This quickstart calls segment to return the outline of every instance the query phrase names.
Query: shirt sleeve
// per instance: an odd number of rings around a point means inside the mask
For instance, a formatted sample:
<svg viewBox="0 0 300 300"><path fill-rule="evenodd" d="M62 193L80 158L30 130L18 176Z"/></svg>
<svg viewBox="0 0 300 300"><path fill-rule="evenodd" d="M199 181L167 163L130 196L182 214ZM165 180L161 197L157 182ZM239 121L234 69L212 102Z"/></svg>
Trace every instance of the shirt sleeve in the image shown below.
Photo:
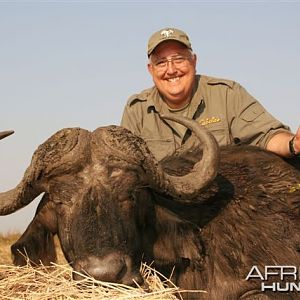
<svg viewBox="0 0 300 300"><path fill-rule="evenodd" d="M236 83L232 90L229 93L230 100L229 101L230 109L233 109L234 113L232 118L231 133L233 138L238 140L242 143L258 146L265 148L272 137L276 134L283 131L290 131L289 127L283 124L275 118L253 97L240 85Z"/></svg>

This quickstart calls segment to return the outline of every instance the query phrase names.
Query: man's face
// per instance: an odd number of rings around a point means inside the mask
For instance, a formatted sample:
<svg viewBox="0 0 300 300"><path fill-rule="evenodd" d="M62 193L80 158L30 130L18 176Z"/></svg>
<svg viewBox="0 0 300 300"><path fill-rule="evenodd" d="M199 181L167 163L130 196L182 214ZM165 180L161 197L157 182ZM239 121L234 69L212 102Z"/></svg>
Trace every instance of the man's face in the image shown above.
<svg viewBox="0 0 300 300"><path fill-rule="evenodd" d="M150 62L148 65L148 69L158 90L162 95L165 102L172 108L180 108L187 104L191 99L192 92L195 79L196 65L196 55L191 53L191 51L178 41L165 41L157 46L150 58Z"/></svg>

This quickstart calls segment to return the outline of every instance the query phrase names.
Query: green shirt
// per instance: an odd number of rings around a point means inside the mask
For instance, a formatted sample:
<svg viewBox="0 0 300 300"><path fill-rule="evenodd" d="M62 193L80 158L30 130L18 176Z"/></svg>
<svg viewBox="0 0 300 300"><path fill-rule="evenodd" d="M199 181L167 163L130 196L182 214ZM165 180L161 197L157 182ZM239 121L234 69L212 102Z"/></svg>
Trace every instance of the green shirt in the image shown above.
<svg viewBox="0 0 300 300"><path fill-rule="evenodd" d="M265 148L268 142L272 136L280 131L289 131L289 127L284 125L267 112L263 106L254 98L239 84L233 81L215 78L197 74L192 99L187 109L183 109L184 115L195 120L206 127L214 136L220 145L225 145L241 143L259 146ZM182 132L174 122L162 120L160 114L170 112L169 108L162 99L156 87L152 87L130 97L125 107L122 120L121 125L136 134L142 137L146 142L149 148L159 160L166 156L171 154L185 141L189 138L189 131ZM170 113L180 113L180 111L174 112Z"/></svg>

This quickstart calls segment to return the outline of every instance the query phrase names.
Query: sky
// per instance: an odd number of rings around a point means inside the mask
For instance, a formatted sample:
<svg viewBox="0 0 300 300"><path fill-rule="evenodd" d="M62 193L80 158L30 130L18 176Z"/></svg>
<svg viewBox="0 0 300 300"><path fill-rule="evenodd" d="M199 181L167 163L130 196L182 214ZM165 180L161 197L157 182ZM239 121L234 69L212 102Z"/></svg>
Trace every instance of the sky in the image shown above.
<svg viewBox="0 0 300 300"><path fill-rule="evenodd" d="M151 34L165 27L177 27L188 33L194 50L198 58L197 71L201 74L234 80L243 85L271 114L296 131L300 123L299 113L300 87L300 1L212 1L208 2L192 1L10 1L0 1L0 131L14 129L15 134L0 141L0 193L10 189L19 183L36 148L59 129L67 127L81 127L90 130L110 124L119 124L124 106L129 96L151 86L152 80L147 71L147 41ZM39 198L25 208L8 216L0 216L0 233L23 232L33 217Z"/></svg>

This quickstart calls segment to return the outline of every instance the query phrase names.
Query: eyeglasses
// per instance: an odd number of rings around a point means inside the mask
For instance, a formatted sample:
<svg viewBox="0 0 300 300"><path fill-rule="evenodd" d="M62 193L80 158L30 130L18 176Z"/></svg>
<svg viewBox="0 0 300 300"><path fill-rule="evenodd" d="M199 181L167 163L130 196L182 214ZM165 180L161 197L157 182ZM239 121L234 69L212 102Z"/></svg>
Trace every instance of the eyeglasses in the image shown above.
<svg viewBox="0 0 300 300"><path fill-rule="evenodd" d="M174 56L168 58L160 59L154 62L152 62L152 64L157 71L161 72L166 70L168 66L168 63L172 63L175 68L179 68L186 67L189 59L192 57L190 56Z"/></svg>

